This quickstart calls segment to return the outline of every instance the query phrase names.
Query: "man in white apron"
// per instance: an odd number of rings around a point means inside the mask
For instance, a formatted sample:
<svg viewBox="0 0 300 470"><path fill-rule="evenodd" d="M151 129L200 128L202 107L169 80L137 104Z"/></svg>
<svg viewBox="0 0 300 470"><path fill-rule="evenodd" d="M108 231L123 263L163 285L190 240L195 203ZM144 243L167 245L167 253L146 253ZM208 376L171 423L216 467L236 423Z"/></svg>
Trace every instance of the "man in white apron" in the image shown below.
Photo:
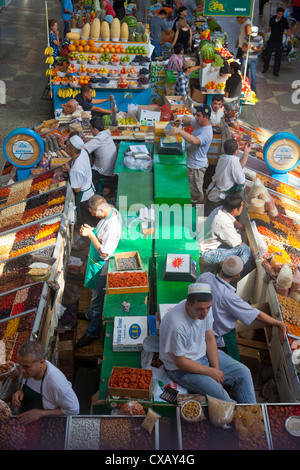
<svg viewBox="0 0 300 470"><path fill-rule="evenodd" d="M80 231L80 235L88 237L91 240L85 276L85 287L92 289L92 300L88 312L84 315L77 314L77 318L82 318L90 322L88 327L84 335L77 343L77 347L83 347L89 345L93 340L98 338L100 334L102 326L102 312L109 259L117 248L121 235L121 229L122 221L120 213L113 207L107 203L105 199L99 195L94 195L88 200L90 213L100 220L96 227L94 228L86 224L81 226Z"/></svg>

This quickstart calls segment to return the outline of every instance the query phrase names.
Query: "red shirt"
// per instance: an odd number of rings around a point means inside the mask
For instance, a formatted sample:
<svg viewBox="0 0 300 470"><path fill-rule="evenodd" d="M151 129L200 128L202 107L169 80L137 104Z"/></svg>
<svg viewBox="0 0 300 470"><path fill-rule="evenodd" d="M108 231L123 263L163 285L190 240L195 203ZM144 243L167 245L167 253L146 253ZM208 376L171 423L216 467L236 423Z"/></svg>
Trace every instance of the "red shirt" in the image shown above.
<svg viewBox="0 0 300 470"><path fill-rule="evenodd" d="M111 15L113 17L117 16L116 15L116 14L112 6L109 2L106 1L105 4L106 2L105 10L107 15Z"/></svg>

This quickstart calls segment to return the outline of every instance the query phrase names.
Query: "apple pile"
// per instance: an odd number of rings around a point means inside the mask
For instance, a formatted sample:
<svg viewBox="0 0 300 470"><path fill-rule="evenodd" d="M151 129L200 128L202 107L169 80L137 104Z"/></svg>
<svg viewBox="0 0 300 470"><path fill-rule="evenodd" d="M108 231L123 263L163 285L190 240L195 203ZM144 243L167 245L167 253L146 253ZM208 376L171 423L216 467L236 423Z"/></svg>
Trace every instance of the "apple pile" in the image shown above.
<svg viewBox="0 0 300 470"><path fill-rule="evenodd" d="M113 53L110 60L111 60L111 63L117 64L121 61L120 60L117 54L115 53Z"/></svg>
<svg viewBox="0 0 300 470"><path fill-rule="evenodd" d="M135 66L131 66L133 67L129 67L127 70L128 73L133 75L137 75L138 73L138 71Z"/></svg>
<svg viewBox="0 0 300 470"><path fill-rule="evenodd" d="M67 69L67 73L69 74L73 73L77 73L77 70L74 64L70 64Z"/></svg>
<svg viewBox="0 0 300 470"><path fill-rule="evenodd" d="M128 70L127 72L126 67L122 67L121 71L120 69L120 74L123 75L127 75L128 74Z"/></svg>
<svg viewBox="0 0 300 470"><path fill-rule="evenodd" d="M109 72L110 75L119 75L119 71L115 69L110 69Z"/></svg>
<svg viewBox="0 0 300 470"><path fill-rule="evenodd" d="M98 63L98 57L96 55L92 54L90 54L88 59L90 63Z"/></svg>

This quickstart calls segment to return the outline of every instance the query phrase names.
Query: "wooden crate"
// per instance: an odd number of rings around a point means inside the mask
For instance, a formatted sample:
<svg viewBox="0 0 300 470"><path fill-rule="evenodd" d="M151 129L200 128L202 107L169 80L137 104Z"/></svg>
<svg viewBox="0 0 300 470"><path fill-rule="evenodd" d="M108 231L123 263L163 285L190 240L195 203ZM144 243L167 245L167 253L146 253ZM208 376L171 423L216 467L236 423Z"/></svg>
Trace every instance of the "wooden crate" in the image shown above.
<svg viewBox="0 0 300 470"><path fill-rule="evenodd" d="M130 251L132 252L127 252L115 253L114 256L115 261L116 265L118 271L122 271L124 270L119 267L119 260L122 259L130 258L131 257L136 258L137 263L138 267L133 270L142 270L143 268L141 259L138 251ZM132 271L129 269L127 269L127 271Z"/></svg>
<svg viewBox="0 0 300 470"><path fill-rule="evenodd" d="M151 370L151 380L148 389L136 389L122 388L112 387L108 384L108 396L126 397L139 398L150 399L151 397L153 385L153 375ZM111 376L112 374L113 376L114 371L118 370L122 370L126 368L124 367L113 367ZM139 369L134 368L130 368L130 369L139 370Z"/></svg>

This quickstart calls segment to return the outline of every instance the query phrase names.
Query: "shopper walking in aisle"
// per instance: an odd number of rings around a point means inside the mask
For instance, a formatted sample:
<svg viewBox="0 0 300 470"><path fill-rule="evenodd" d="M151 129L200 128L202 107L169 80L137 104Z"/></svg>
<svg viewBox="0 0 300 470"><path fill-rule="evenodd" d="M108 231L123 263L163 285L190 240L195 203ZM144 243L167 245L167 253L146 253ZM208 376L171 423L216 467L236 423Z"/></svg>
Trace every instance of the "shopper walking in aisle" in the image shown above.
<svg viewBox="0 0 300 470"><path fill-rule="evenodd" d="M187 10L186 6L182 5L183 6L180 6L177 12L172 28L173 31L176 32L178 28L177 26L180 19L186 19L187 13L188 13Z"/></svg>
<svg viewBox="0 0 300 470"><path fill-rule="evenodd" d="M136 14L136 18L138 22L142 22L143 24L147 23L148 15L150 11L151 5L151 4L150 0L137 0L136 3L136 9L137 7Z"/></svg>
<svg viewBox="0 0 300 470"><path fill-rule="evenodd" d="M254 387L250 371L246 366L235 360L222 351L218 350L213 329L212 298L213 298L211 287L205 283L197 283L189 285L187 298L168 311L160 323L159 340L159 356L164 365L170 379L194 393L198 393L226 401L233 401L223 386L231 386L233 397L238 403L256 403Z"/></svg>
<svg viewBox="0 0 300 470"><path fill-rule="evenodd" d="M239 36L236 42L235 47L237 48L236 59L241 60L243 54L242 47L244 43L245 39L245 37L249 35L250 33L251 24L251 20L250 19L246 17L242 17L238 16L237 20L240 25L240 29Z"/></svg>
<svg viewBox="0 0 300 470"><path fill-rule="evenodd" d="M66 379L65 375L50 362L46 358L46 353L44 347L39 343L35 341L28 341L20 346L18 351L17 360L22 377L19 390L12 397L12 405L19 409L18 420L22 425L26 425L39 419L45 417L68 415L79 415L79 402L70 382Z"/></svg>
<svg viewBox="0 0 300 470"><path fill-rule="evenodd" d="M168 62L168 70L176 72L178 72L182 71L183 63L183 61L182 56L184 52L184 48L182 44L178 43L177 42L174 46L174 52L171 56Z"/></svg>
<svg viewBox="0 0 300 470"><path fill-rule="evenodd" d="M256 94L256 85L257 81L256 77L257 69L257 63L260 52L261 53L263 46L263 39L258 33L258 26L252 26L251 31L250 42L249 40L249 36L246 36L245 41L243 47L243 63L242 61L243 68L243 72L245 71L246 63L247 62L246 74L249 79L251 88ZM248 60L246 59L248 54Z"/></svg>
<svg viewBox="0 0 300 470"><path fill-rule="evenodd" d="M290 0L287 6L287 10L288 8L291 12L291 14L292 18L296 21L295 38L300 39L300 0Z"/></svg>
<svg viewBox="0 0 300 470"><path fill-rule="evenodd" d="M71 158L70 163L64 163L62 167L63 171L69 172L70 185L74 192L78 223L81 224L88 223L92 224L94 222L94 218L92 217L88 208L88 199L96 192L92 180L92 174L90 162L87 152L83 149L84 143L82 139L77 135L73 135L66 143L66 152Z"/></svg>
<svg viewBox="0 0 300 470"><path fill-rule="evenodd" d="M124 5L124 0L114 0L113 3L113 8L115 12L117 18L121 21L126 15L126 13Z"/></svg>
<svg viewBox="0 0 300 470"><path fill-rule="evenodd" d="M194 61L184 59L183 62L182 69L183 70L178 73L175 84L175 88L174 90L175 96L181 96L185 97L189 95L189 75L194 71L198 70L207 64L196 66Z"/></svg>
<svg viewBox="0 0 300 470"><path fill-rule="evenodd" d="M207 153L213 138L213 130L209 120L211 111L209 106L205 105L197 107L195 118L190 120L191 125L195 128L191 134L185 131L180 127L173 127L169 133L171 135L181 135L187 143L187 166L188 176L191 198L193 204L202 204L204 200L203 187L204 176L208 165Z"/></svg>
<svg viewBox="0 0 300 470"><path fill-rule="evenodd" d="M167 25L164 20L167 16L166 10L160 9L159 14L151 17L149 22L150 32L150 40L153 47L154 45L154 50L152 55L152 59L162 56L162 50L161 46L162 32L167 32Z"/></svg>
<svg viewBox="0 0 300 470"><path fill-rule="evenodd" d="M72 0L60 0L61 2L61 11L62 17L64 24L64 28L63 37L65 38L70 25L71 16L73 12L73 5Z"/></svg>
<svg viewBox="0 0 300 470"><path fill-rule="evenodd" d="M95 217L100 220L95 228L86 224L81 226L80 235L90 238L90 245L84 283L85 287L92 289L92 298L90 306L86 314L79 312L77 318L88 320L90 322L83 337L78 340L76 347L82 347L86 346L99 337L102 327L102 313L105 291L109 259L113 254L117 247L121 236L121 229L122 221L120 213L112 206L108 204L104 198L99 195L94 195L88 200L90 213Z"/></svg>
<svg viewBox="0 0 300 470"><path fill-rule="evenodd" d="M275 57L273 69L273 75L278 77L281 65L283 34L286 29L292 45L294 44L290 28L288 21L284 16L284 9L280 6L277 10L276 15L271 17L269 22L269 26L265 33L266 34L271 32L266 48L265 53L264 63L262 73L266 73L268 71L272 53L275 51Z"/></svg>
<svg viewBox="0 0 300 470"><path fill-rule="evenodd" d="M174 45L178 43L183 45L184 47L184 53L192 52L192 41L193 37L191 28L187 23L185 19L179 19L178 23L177 24L177 30L175 34L174 38L169 49L169 52L173 49Z"/></svg>
<svg viewBox="0 0 300 470"><path fill-rule="evenodd" d="M251 144L247 142L244 147L243 157L239 158L239 145L236 139L229 139L224 142L224 154L221 155L217 163L212 180L206 192L205 215L209 215L215 208L223 204L226 195L234 192L238 192L242 190L245 182L245 174L243 169L246 165L251 148Z"/></svg>
<svg viewBox="0 0 300 470"><path fill-rule="evenodd" d="M221 271L216 275L210 272L203 273L198 277L197 282L209 284L213 293L212 306L212 313L214 321L213 328L218 348L221 349L236 360L240 360L240 356L236 336L236 322L239 321L246 326L252 325L254 328L275 326L278 330L279 336L281 343L283 343L289 330L288 326L283 322L277 320L256 308L253 308L249 303L242 300L231 283L240 279L244 266L242 259L237 256L228 256L221 264Z"/></svg>

